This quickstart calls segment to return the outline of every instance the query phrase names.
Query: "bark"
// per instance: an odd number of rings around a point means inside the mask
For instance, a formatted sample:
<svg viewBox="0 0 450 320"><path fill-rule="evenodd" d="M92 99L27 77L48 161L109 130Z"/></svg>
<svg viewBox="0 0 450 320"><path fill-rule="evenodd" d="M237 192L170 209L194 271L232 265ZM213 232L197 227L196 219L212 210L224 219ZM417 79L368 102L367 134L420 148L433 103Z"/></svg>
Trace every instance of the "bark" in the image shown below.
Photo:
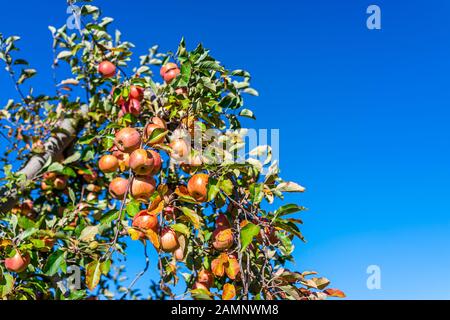
<svg viewBox="0 0 450 320"><path fill-rule="evenodd" d="M55 159L57 155L62 153L64 150L76 137L80 122L79 120L72 118L61 120L57 126L56 131L57 133L48 139L48 141L44 143L46 152L42 154L32 156L20 170L15 174L25 174L28 180L34 179L41 171L49 158ZM0 213L5 213L11 210L16 205L20 193L17 187L12 189L8 189L4 187L0 189L0 195L7 198L6 202L0 203ZM87 110L81 110L81 114L85 114Z"/></svg>

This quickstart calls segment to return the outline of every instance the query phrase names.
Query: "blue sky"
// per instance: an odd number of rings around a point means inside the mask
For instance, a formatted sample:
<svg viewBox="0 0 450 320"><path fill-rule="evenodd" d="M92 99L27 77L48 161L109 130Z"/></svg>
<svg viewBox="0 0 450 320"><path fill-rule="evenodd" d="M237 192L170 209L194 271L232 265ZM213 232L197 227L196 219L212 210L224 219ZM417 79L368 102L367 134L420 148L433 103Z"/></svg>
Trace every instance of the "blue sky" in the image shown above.
<svg viewBox="0 0 450 320"><path fill-rule="evenodd" d="M450 298L450 232L450 165L450 130L448 125L450 100L448 76L450 72L450 26L448 22L449 1L369 1L359 0L337 1L205 1L116 1L96 1L104 9L104 13L115 18L115 26L121 30L124 38L136 44L136 58L154 44L159 44L162 50L174 50L183 35L191 49L200 41L229 68L245 68L252 73L254 87L260 91L260 97L246 100L256 113L257 121L247 123L251 128L280 128L280 163L284 179L299 182L307 187L307 193L288 197L286 201L297 202L310 208L302 217L306 223L303 228L308 244L297 243L296 267L301 270L315 269L332 280L332 286L344 290L352 299ZM0 23L0 33L22 35L21 51L40 72L38 86L42 90L51 90L51 39L47 25L61 25L67 18L65 1L39 1L3 2ZM382 12L382 30L366 29L366 8L371 4L379 5ZM366 267L377 264L381 269L381 290L367 290ZM144 265L140 247L133 243L127 264L131 276ZM6 74L0 74L0 103L15 94ZM155 267L139 285L145 288L148 278L156 275L156 260Z"/></svg>

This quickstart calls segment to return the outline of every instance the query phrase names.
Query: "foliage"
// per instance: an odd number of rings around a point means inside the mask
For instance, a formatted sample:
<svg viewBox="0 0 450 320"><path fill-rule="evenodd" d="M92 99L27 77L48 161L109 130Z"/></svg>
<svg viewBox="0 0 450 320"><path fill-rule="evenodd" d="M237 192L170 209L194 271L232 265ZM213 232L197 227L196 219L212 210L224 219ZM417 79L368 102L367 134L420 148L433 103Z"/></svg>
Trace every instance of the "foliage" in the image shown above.
<svg viewBox="0 0 450 320"><path fill-rule="evenodd" d="M158 266L161 281L150 285L149 298L244 299L321 299L328 295L339 297L344 294L336 289L326 289L330 281L311 272L294 272L286 268L286 263L293 261L294 238L304 239L300 229L301 220L291 215L305 209L295 204L289 204L273 210L265 209L286 192L303 192L304 188L295 183L282 180L276 162L270 165L271 149L267 146L260 146L250 152L253 157L236 162L244 143L245 131L241 127L242 117L255 119L253 112L244 106L244 94L258 95L250 85L251 75L245 70L228 70L201 45L190 51L182 39L176 52L160 53L157 46L150 48L147 54L139 57L139 65L131 70L133 44L122 40L120 32L108 33L113 19L101 16L100 9L86 4L80 12L84 22L81 31L50 27L53 39L55 80L57 69L70 76L55 84L55 94L36 94L32 88L24 92L24 87L37 73L26 61L15 57L19 37L0 37L2 45L0 56L20 95L20 101L10 100L0 113L2 132L10 143L3 156L4 170L3 188L18 190L20 201L14 209L0 216L0 262L20 252L22 256L29 255L31 261L24 272L10 272L0 263L0 296L4 299L84 299L88 297L117 298L145 298L141 293L122 284L124 272L120 255L126 253L125 239L129 237L142 242L147 266L135 281L153 264ZM115 150L115 134L124 127L135 128L144 138L147 126L155 115L168 125L154 130L142 143L141 148L156 151L163 159L162 169L155 175L157 190L145 199L133 197L130 185L137 173L128 168L125 160L120 162L120 169L108 174L98 171L99 158ZM63 119L72 119L77 129L76 140L45 164L33 179L12 173L11 159L26 161L32 157L47 152L45 142L57 134ZM199 199L189 190L188 180L197 173L208 174L207 199ZM158 83L152 71L173 61L179 68L179 74L173 81ZM171 141L177 137L188 140L192 148L187 161L175 161ZM142 210L158 217L158 228L143 229L131 223ZM116 199L108 190L109 183L119 175L128 181L124 200ZM130 86L144 88L139 111L130 113L124 103L131 99ZM163 247L162 230L168 227L176 234L179 257ZM64 287L63 280L73 275L68 267L73 265L81 267L82 286L76 290ZM102 77L97 68L102 61L110 61L118 68L114 77ZM177 296L173 291L182 276L187 287L183 294ZM149 261L147 250L152 247L158 254L158 261ZM212 281L205 281L200 278L202 271L212 276ZM188 160L201 158L195 165Z"/></svg>

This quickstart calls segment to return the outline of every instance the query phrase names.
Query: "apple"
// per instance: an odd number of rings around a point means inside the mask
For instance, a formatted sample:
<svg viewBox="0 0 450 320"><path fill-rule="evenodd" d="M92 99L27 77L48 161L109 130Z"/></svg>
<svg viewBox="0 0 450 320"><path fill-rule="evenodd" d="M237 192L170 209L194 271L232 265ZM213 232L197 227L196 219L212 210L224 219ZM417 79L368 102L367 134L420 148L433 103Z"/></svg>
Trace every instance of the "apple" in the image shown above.
<svg viewBox="0 0 450 320"><path fill-rule="evenodd" d="M184 259L185 252L184 251L182 247L181 249L181 246L177 248L173 253L173 255L177 261L183 261Z"/></svg>
<svg viewBox="0 0 450 320"><path fill-rule="evenodd" d="M90 192L93 192L98 193L103 189L99 186L94 184L89 184L86 186L86 190Z"/></svg>
<svg viewBox="0 0 450 320"><path fill-rule="evenodd" d="M163 76L170 70L174 69L178 69L178 65L174 63L170 62L167 63L161 67L160 72L161 77L165 77Z"/></svg>
<svg viewBox="0 0 450 320"><path fill-rule="evenodd" d="M132 226L135 227L145 230L152 229L150 230L156 231L158 227L158 220L157 215L151 214L146 210L141 210L138 214L137 213L133 219Z"/></svg>
<svg viewBox="0 0 450 320"><path fill-rule="evenodd" d="M171 62L167 63L160 69L160 74L163 78L166 83L169 83L174 79L180 74L180 70L176 64L174 63L169 63Z"/></svg>
<svg viewBox="0 0 450 320"><path fill-rule="evenodd" d="M122 152L118 150L116 146L113 146L110 150L114 156L118 159L119 163L119 167L121 171L126 171L129 167L129 159L130 155L127 153Z"/></svg>
<svg viewBox="0 0 450 320"><path fill-rule="evenodd" d="M148 175L152 173L155 168L155 166L153 154L149 151L144 149L137 149L130 154L129 165L132 170L138 175Z"/></svg>
<svg viewBox="0 0 450 320"><path fill-rule="evenodd" d="M133 178L130 189L132 197L137 200L145 203L149 201L149 199L155 191L156 189L156 183L153 177L149 176L137 176Z"/></svg>
<svg viewBox="0 0 450 320"><path fill-rule="evenodd" d="M198 273L197 279L197 283L198 282L208 287L209 289L212 285L214 280L214 276L209 270L203 269Z"/></svg>
<svg viewBox="0 0 450 320"><path fill-rule="evenodd" d="M169 221L175 219L176 217L175 213L176 211L175 207L171 206L168 206L163 209L164 218Z"/></svg>
<svg viewBox="0 0 450 320"><path fill-rule="evenodd" d="M177 236L174 230L169 227L165 227L161 232L161 249L166 252L172 252L176 250L179 246Z"/></svg>
<svg viewBox="0 0 450 320"><path fill-rule="evenodd" d="M162 119L158 117L152 117L151 120L151 122L161 128L167 129L167 125L165 121Z"/></svg>
<svg viewBox="0 0 450 320"><path fill-rule="evenodd" d="M127 127L120 130L120 131L116 133L114 143L118 150L126 153L130 153L139 148L141 144L141 136L137 130L133 128Z"/></svg>
<svg viewBox="0 0 450 320"><path fill-rule="evenodd" d="M65 189L67 185L67 181L66 177L62 176L57 176L53 182L54 188L58 190L63 190Z"/></svg>
<svg viewBox="0 0 450 320"><path fill-rule="evenodd" d="M130 98L135 99L139 101L142 100L144 92L144 90L143 88L139 86L131 85L130 87L130 91L129 96Z"/></svg>
<svg viewBox="0 0 450 320"><path fill-rule="evenodd" d="M42 177L43 177L44 180L53 181L57 176L58 175L54 172L45 172Z"/></svg>
<svg viewBox="0 0 450 320"><path fill-rule="evenodd" d="M117 170L119 166L119 160L113 155L105 155L101 157L98 164L100 170L105 173L111 173L117 171Z"/></svg>
<svg viewBox="0 0 450 320"><path fill-rule="evenodd" d="M148 150L151 154L153 158L154 162L154 167L152 172L150 173L153 175L158 174L161 169L162 165L162 161L161 157L159 153L153 150Z"/></svg>
<svg viewBox="0 0 450 320"><path fill-rule="evenodd" d="M178 69L173 69L166 72L163 77L165 82L168 83L169 83L174 79L180 74L180 69L176 68Z"/></svg>
<svg viewBox="0 0 450 320"><path fill-rule="evenodd" d="M113 179L109 185L109 192L113 197L117 199L122 200L127 190L128 186L128 180L121 177L116 177L118 178Z"/></svg>
<svg viewBox="0 0 450 320"><path fill-rule="evenodd" d="M186 96L188 92L187 90L188 89L184 87L182 88L177 88L175 91L175 92L177 95L181 95Z"/></svg>
<svg viewBox="0 0 450 320"><path fill-rule="evenodd" d="M156 232L158 228L158 219L156 215L151 214L146 210L142 210L134 217L132 222L132 226L142 230L148 230L150 229ZM144 240L146 236L145 236L144 232L140 232L140 234L139 238Z"/></svg>
<svg viewBox="0 0 450 320"><path fill-rule="evenodd" d="M33 212L33 206L34 204L32 200L28 199L25 199L20 205L21 214L26 216L30 216Z"/></svg>
<svg viewBox="0 0 450 320"><path fill-rule="evenodd" d="M97 171L96 173L94 170L90 169L91 173L89 174L83 174L83 179L88 183L92 183L96 181L98 177Z"/></svg>
<svg viewBox="0 0 450 320"><path fill-rule="evenodd" d="M4 260L4 262L6 269L10 271L19 273L24 271L26 269L30 262L30 257L28 254L24 255L21 255L21 253L17 251L13 257L9 257Z"/></svg>
<svg viewBox="0 0 450 320"><path fill-rule="evenodd" d="M96 200L98 197L99 196L95 193L91 192L89 192L86 197L86 201L90 202Z"/></svg>
<svg viewBox="0 0 450 320"><path fill-rule="evenodd" d="M230 223L228 219L225 214L219 214L217 218L216 217L215 225L216 223L216 228L231 228ZM246 221L245 219L244 221Z"/></svg>
<svg viewBox="0 0 450 320"><path fill-rule="evenodd" d="M116 71L116 66L112 63L110 61L104 60L106 61L102 61L98 66L98 72L105 78L109 78L114 76Z"/></svg>
<svg viewBox="0 0 450 320"><path fill-rule="evenodd" d="M125 113L130 113L136 116L139 116L141 111L141 105L140 100L134 98L130 98L129 100L122 105L122 111Z"/></svg>
<svg viewBox="0 0 450 320"><path fill-rule="evenodd" d="M189 179L187 187L189 193L195 200L199 202L203 202L207 200L207 189L209 177L208 174L203 173L199 173L194 175Z"/></svg>
<svg viewBox="0 0 450 320"><path fill-rule="evenodd" d="M184 139L180 138L175 138L177 139L172 140L170 144L171 150L172 148L171 156L173 159L179 161L187 158L189 154L190 150L190 147Z"/></svg>

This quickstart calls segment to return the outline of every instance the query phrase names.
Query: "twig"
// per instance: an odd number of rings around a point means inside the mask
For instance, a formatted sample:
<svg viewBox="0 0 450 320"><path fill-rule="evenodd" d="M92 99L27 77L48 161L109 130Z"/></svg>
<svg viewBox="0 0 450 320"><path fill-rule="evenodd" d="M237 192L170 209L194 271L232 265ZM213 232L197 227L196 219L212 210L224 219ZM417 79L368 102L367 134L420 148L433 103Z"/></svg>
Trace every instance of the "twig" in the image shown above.
<svg viewBox="0 0 450 320"><path fill-rule="evenodd" d="M104 261L109 258L115 250L114 248L111 252L111 248L115 246L117 242L120 231L120 220L121 222L124 207L127 200L127 196L129 192L130 187L133 176L131 169L129 171L129 177L127 186L120 208L118 218L115 220L116 230L113 241L110 243L105 254L101 257L100 261Z"/></svg>
<svg viewBox="0 0 450 320"><path fill-rule="evenodd" d="M121 300L125 299L125 298L128 294L137 281L146 273L149 267L149 262L150 262L147 251L147 245L145 241L143 244L144 248L145 264L145 266L143 270L136 275L136 276L130 284L127 289L127 290L120 299Z"/></svg>

